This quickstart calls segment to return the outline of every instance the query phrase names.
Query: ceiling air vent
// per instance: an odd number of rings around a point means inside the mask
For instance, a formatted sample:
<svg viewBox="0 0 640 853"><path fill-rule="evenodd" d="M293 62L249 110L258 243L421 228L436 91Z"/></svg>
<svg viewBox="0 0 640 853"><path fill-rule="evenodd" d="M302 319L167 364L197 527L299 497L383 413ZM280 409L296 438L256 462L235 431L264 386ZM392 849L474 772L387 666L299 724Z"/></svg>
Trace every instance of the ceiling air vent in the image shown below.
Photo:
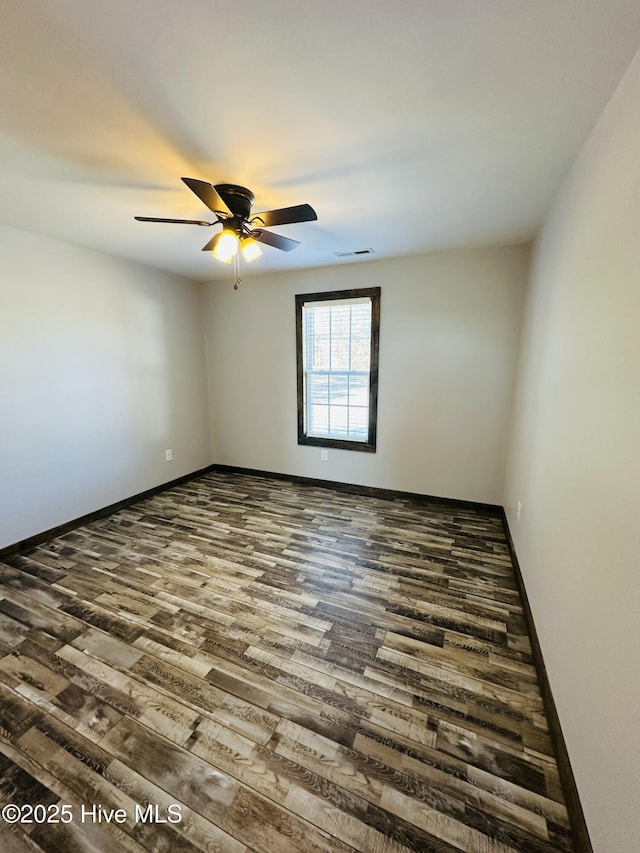
<svg viewBox="0 0 640 853"><path fill-rule="evenodd" d="M334 252L333 254L337 257L341 258L367 255L371 255L375 253L372 248L368 248L364 249L352 251L340 252Z"/></svg>

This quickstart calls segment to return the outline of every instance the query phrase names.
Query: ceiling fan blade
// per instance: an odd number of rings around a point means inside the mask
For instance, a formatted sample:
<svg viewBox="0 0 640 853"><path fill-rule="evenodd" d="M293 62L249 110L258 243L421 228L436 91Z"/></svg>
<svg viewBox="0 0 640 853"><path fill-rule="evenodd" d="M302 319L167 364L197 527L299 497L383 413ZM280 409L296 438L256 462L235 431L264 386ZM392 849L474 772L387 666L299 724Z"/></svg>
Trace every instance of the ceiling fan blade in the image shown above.
<svg viewBox="0 0 640 853"><path fill-rule="evenodd" d="M219 231L212 239L208 241L206 245L202 247L202 251L212 251L215 243L217 239L220 235Z"/></svg>
<svg viewBox="0 0 640 853"><path fill-rule="evenodd" d="M317 215L314 209L308 203L295 206L253 214L250 221L258 220L266 227L270 227L280 225L317 220Z"/></svg>
<svg viewBox="0 0 640 853"><path fill-rule="evenodd" d="M174 219L150 217L135 216L134 218L139 221L148 222L175 223L173 224L191 224L203 226L209 226L215 224L207 221L196 220Z"/></svg>
<svg viewBox="0 0 640 853"><path fill-rule="evenodd" d="M296 248L300 244L299 241L293 240L289 238L260 229L251 231L251 236L257 241L288 252Z"/></svg>
<svg viewBox="0 0 640 853"><path fill-rule="evenodd" d="M201 180L183 177L182 180L200 199L211 211L218 213L230 213L229 209L214 187L209 183Z"/></svg>

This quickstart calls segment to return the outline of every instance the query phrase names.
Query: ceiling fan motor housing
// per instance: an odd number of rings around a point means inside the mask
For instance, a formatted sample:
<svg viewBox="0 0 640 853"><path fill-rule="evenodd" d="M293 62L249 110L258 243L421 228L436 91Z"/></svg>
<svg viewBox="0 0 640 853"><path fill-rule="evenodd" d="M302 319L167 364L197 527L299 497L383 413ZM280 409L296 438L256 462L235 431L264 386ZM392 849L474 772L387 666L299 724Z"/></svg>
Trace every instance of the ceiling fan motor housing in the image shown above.
<svg viewBox="0 0 640 853"><path fill-rule="evenodd" d="M217 184L215 189L233 215L241 219L248 219L255 199L254 195L248 188L233 184Z"/></svg>

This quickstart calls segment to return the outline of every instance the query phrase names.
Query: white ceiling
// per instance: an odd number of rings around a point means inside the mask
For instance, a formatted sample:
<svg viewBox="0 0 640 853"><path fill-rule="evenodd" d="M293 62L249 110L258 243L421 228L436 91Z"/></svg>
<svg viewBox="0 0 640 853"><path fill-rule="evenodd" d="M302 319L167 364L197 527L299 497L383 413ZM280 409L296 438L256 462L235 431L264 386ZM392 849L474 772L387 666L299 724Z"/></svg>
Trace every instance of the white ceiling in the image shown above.
<svg viewBox="0 0 640 853"><path fill-rule="evenodd" d="M256 194L255 211L308 202L317 210L318 221L272 229L303 243L290 254L267 247L251 269L263 271L341 263L332 253L373 248L380 259L449 247L513 242L532 238L555 192L640 44L640 2L632 0L180 0L3 0L0 30L0 222L119 255L201 280L230 275L230 269L199 250L216 231L195 226L137 223L133 215L207 219L207 208L179 181L181 176L246 185Z"/></svg>

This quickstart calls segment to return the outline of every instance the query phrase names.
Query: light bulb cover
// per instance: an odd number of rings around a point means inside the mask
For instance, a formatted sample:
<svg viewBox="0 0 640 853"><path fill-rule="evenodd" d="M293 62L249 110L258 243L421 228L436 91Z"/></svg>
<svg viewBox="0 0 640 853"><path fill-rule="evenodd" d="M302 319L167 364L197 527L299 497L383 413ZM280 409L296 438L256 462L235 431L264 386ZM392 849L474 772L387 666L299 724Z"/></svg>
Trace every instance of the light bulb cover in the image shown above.
<svg viewBox="0 0 640 853"><path fill-rule="evenodd" d="M262 254L262 250L259 244L251 237L246 237L241 242L241 250L245 261L249 262L260 256Z"/></svg>
<svg viewBox="0 0 640 853"><path fill-rule="evenodd" d="M212 250L214 257L228 264L237 253L239 242L237 235L232 231L228 229L224 229L216 238L213 245Z"/></svg>

